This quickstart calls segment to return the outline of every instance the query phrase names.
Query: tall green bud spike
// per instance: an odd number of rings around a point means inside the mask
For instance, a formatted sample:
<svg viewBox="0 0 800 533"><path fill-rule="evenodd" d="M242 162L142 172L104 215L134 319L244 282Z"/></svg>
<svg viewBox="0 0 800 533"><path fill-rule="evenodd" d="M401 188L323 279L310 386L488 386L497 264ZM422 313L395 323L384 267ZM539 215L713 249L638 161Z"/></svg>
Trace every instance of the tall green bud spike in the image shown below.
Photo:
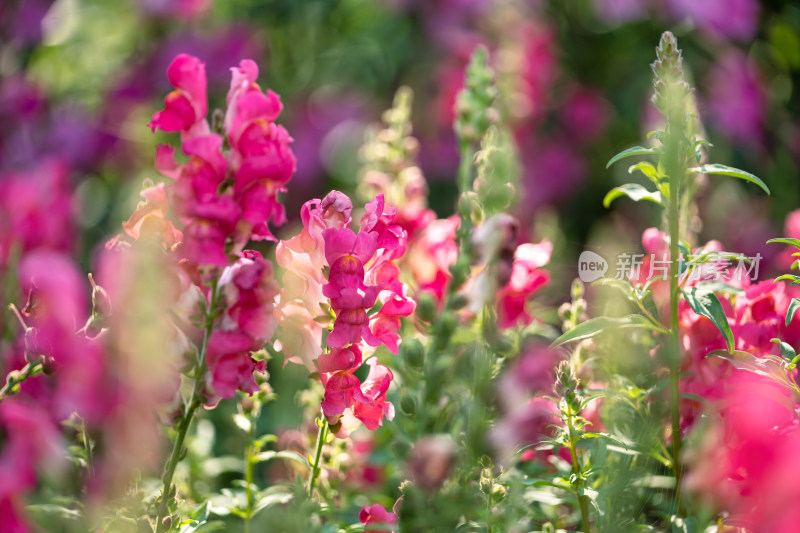
<svg viewBox="0 0 800 533"><path fill-rule="evenodd" d="M668 114L672 105L683 105L684 100L692 93L691 89L684 76L682 52L678 47L677 40L673 34L667 31L663 33L656 51L657 60L651 65L654 76L654 94L651 100L664 115Z"/></svg>
<svg viewBox="0 0 800 533"><path fill-rule="evenodd" d="M497 121L497 112L492 106L497 95L497 91L494 81L494 73L488 63L488 53L485 47L479 46L473 54L465 73L465 86L458 95L455 107L456 116L454 128L462 149L480 141L490 126Z"/></svg>

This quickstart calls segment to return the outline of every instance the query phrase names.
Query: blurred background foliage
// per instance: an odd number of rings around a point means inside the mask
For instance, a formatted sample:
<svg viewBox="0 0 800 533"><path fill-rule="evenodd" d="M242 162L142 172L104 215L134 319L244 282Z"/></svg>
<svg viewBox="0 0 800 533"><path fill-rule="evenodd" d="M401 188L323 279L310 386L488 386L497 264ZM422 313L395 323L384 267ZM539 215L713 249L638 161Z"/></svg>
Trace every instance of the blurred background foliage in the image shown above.
<svg viewBox="0 0 800 533"><path fill-rule="evenodd" d="M703 218L695 223L698 243L716 237L731 251L772 256L764 241L781 233L785 215L800 204L800 5L789 0L317 0L3 0L0 13L0 179L12 172L36 172L42 161L56 160L67 168L75 192L73 206L79 229L77 255L88 269L95 249L118 231L138 200L135 195L145 178L158 179L153 166L154 145L169 140L166 134L153 135L145 126L169 89L165 68L177 53L191 53L206 62L212 104L223 106L231 66L248 57L260 64L259 84L280 94L285 107L281 120L293 137L299 167L285 198L291 221L282 235L293 235L301 203L335 188L351 193L356 189L364 133L390 104L397 88L406 84L414 91L413 123L420 145L420 165L431 187L430 204L442 217L453 213L458 158L452 126L453 106L469 56L478 44L486 44L498 77L501 115L513 134L521 164L517 208L525 238L551 237L556 247L551 263L553 306L575 275L579 251L609 239L636 247L643 228L660 224L652 209L621 200L606 211L601 200L609 189L630 180L623 165L606 171L608 156L637 142L655 125L656 113L649 101L653 49L664 29L677 34L697 92L699 114L714 149L714 159L757 173L773 191L770 199L737 180L707 181L697 198ZM258 433L278 430L297 422L300 409L317 404L294 394L308 378L304 369L271 361L270 370L278 400L265 406ZM232 406L223 406L198 428L198 441L218 449L196 452L197 457L239 455L246 437L229 427ZM202 468L225 469L217 463Z"/></svg>

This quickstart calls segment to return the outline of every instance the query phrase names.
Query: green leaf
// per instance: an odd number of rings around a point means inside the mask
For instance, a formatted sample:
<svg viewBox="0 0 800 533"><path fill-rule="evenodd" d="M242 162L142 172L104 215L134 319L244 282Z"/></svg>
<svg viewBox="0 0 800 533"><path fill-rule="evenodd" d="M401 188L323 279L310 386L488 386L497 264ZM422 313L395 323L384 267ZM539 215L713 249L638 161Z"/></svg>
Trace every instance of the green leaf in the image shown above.
<svg viewBox="0 0 800 533"><path fill-rule="evenodd" d="M603 200L604 207L608 208L613 201L619 197L626 196L635 201L647 200L662 205L662 197L660 192L652 192L648 190L643 186L638 184L629 183L611 189L606 195Z"/></svg>
<svg viewBox="0 0 800 533"><path fill-rule="evenodd" d="M792 346L785 342L784 342L777 338L774 338L769 341L779 344L782 356L791 362L793 361L797 354Z"/></svg>
<svg viewBox="0 0 800 533"><path fill-rule="evenodd" d="M643 161L629 167L628 172L629 174L633 174L637 170L641 172L649 179L655 184L658 185L662 176L660 176L657 170L651 163Z"/></svg>
<svg viewBox="0 0 800 533"><path fill-rule="evenodd" d="M256 503L252 512L251 518L264 509L276 505L286 504L294 498L294 494L289 487L279 485L266 489L257 495L256 499Z"/></svg>
<svg viewBox="0 0 800 533"><path fill-rule="evenodd" d="M767 241L767 244L774 243L779 243L788 244L797 248L800 249L800 239L790 238L774 238Z"/></svg>
<svg viewBox="0 0 800 533"><path fill-rule="evenodd" d="M786 367L787 363L778 357L769 355L758 358L748 352L738 350L728 353L722 350L717 350L709 353L706 357L713 356L720 357L726 359L732 363L735 368L748 371L771 379L776 383L791 391L800 398L800 389L794 381L790 378Z"/></svg>
<svg viewBox="0 0 800 533"><path fill-rule="evenodd" d="M248 418L241 414L234 414L233 419L237 427L239 427L243 432L249 433L252 427L252 421Z"/></svg>
<svg viewBox="0 0 800 533"><path fill-rule="evenodd" d="M789 274L784 274L774 279L773 282L775 282L787 280L792 282L792 285L796 285L800 284L800 276L793 275Z"/></svg>
<svg viewBox="0 0 800 533"><path fill-rule="evenodd" d="M53 504L35 504L26 506L28 511L35 513L41 513L45 514L56 515L62 519L71 520L76 520L82 518L82 513L78 510L65 507Z"/></svg>
<svg viewBox="0 0 800 533"><path fill-rule="evenodd" d="M210 501L207 501L185 515L187 517L178 525L180 526L179 533L190 533L206 523L211 512L211 505Z"/></svg>
<svg viewBox="0 0 800 533"><path fill-rule="evenodd" d="M743 295L744 290L720 281L704 281L697 284L697 287L709 292L719 292L734 295Z"/></svg>
<svg viewBox="0 0 800 533"><path fill-rule="evenodd" d="M748 181L757 185L769 195L770 191L766 184L758 177L748 172L721 164L708 164L689 169L689 172L710 174L723 175L734 177Z"/></svg>
<svg viewBox="0 0 800 533"><path fill-rule="evenodd" d="M649 155L661 153L659 151L653 148L647 148L640 146L635 146L622 151L617 154L608 161L606 168L608 168L614 163L622 159L629 157L643 155Z"/></svg>
<svg viewBox="0 0 800 533"><path fill-rule="evenodd" d="M794 316L798 308L800 308L800 298L792 298L791 302L788 308L786 317L785 324L788 327Z"/></svg>
<svg viewBox="0 0 800 533"><path fill-rule="evenodd" d="M718 298L714 293L697 286L682 290L684 297L694 312L709 319L717 328L722 334L726 342L727 348L729 353L733 353L735 343L733 335L722 305Z"/></svg>
<svg viewBox="0 0 800 533"><path fill-rule="evenodd" d="M269 461L275 459L285 459L294 461L308 468L310 468L309 462L302 456L296 452L288 451L266 451L258 454L251 459L256 463Z"/></svg>
<svg viewBox="0 0 800 533"><path fill-rule="evenodd" d="M641 315L635 314L620 318L602 317L593 318L581 323L574 328L568 331L552 342L551 347L555 347L568 342L590 338L603 331L613 328L642 328L657 331L656 326L648 319Z"/></svg>
<svg viewBox="0 0 800 533"><path fill-rule="evenodd" d="M592 432L586 432L581 437L582 439L597 438L601 438L606 439L627 449L628 449L628 445L623 441L615 436L608 433Z"/></svg>

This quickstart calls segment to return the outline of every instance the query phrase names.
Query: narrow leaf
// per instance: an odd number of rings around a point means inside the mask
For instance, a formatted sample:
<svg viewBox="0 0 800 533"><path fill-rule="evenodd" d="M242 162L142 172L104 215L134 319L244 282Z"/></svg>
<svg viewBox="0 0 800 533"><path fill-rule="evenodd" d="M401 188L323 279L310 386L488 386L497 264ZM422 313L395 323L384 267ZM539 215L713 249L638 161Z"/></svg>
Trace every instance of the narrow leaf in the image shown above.
<svg viewBox="0 0 800 533"><path fill-rule="evenodd" d="M774 243L779 243L788 244L795 247L800 249L800 239L792 238L774 238L767 241L767 244Z"/></svg>
<svg viewBox="0 0 800 533"><path fill-rule="evenodd" d="M606 168L608 168L614 163L622 159L629 157L643 155L647 155L656 154L660 152L653 148L647 148L640 146L635 146L622 151L617 154L608 161Z"/></svg>
<svg viewBox="0 0 800 533"><path fill-rule="evenodd" d="M776 282L787 280L792 282L792 285L796 285L800 284L800 276L793 275L789 274L784 274L774 279L773 281Z"/></svg>
<svg viewBox="0 0 800 533"><path fill-rule="evenodd" d="M614 443L622 446L626 449L628 449L628 445L620 439L608 433L590 432L586 432L581 437L582 439L593 438L601 438L606 439Z"/></svg>
<svg viewBox="0 0 800 533"><path fill-rule="evenodd" d="M553 347L572 341L581 340L592 337L603 331L613 328L642 328L657 331L655 325L644 316L635 314L620 318L602 317L592 318L578 325L574 328L566 332L555 340L550 346Z"/></svg>
<svg viewBox="0 0 800 533"><path fill-rule="evenodd" d="M746 171L720 164L707 164L699 167L689 169L691 172L700 173L722 175L730 176L748 181L757 185L769 195L770 191L766 184L759 178L753 174Z"/></svg>
<svg viewBox="0 0 800 533"><path fill-rule="evenodd" d="M717 328L722 334L726 342L727 348L729 353L733 352L735 343L733 335L722 305L717 296L712 292L704 290L702 287L691 287L682 291L686 300L694 312L709 319Z"/></svg>
<svg viewBox="0 0 800 533"><path fill-rule="evenodd" d="M623 196L626 196L635 201L647 200L662 205L662 197L660 192L652 192L648 190L643 186L638 184L629 183L613 188L608 192L603 200L604 207L608 208L613 200Z"/></svg>

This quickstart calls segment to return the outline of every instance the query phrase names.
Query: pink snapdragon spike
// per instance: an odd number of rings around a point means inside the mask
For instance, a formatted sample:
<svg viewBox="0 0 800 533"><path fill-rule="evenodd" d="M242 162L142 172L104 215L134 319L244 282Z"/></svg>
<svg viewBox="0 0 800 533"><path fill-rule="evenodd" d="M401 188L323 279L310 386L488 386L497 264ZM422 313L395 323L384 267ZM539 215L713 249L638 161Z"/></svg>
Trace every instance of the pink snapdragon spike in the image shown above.
<svg viewBox="0 0 800 533"><path fill-rule="evenodd" d="M169 67L168 76L177 90L168 96L166 109L154 115L151 127L169 131L182 131L182 150L190 159L180 166L174 158L174 149L167 146L157 147L156 167L161 174L176 181L167 187L168 197L183 225L180 255L193 264L224 267L249 240L275 240L268 224L283 224L286 220L284 209L277 197L295 172L296 160L289 146L292 141L286 129L274 123L282 108L279 97L271 91L263 93L255 81L259 70L252 60L243 60L238 67L232 68L232 81L227 100L228 106L224 121L224 134L230 146L230 151L223 151L223 136L211 132L205 119L207 113L206 82L203 63L191 56L179 55ZM228 176L233 178L232 183L225 181Z"/></svg>
<svg viewBox="0 0 800 533"><path fill-rule="evenodd" d="M265 372L266 361L256 361L249 353L261 349L272 336L276 328L276 321L273 315L275 297L279 289L273 278L271 263L265 261L258 251L245 250L238 261L224 270L219 279L219 292L224 310L220 320L209 338L207 361L210 372L209 378L211 387L219 398L229 398L235 395L236 389L251 394L259 389L254 377L254 371Z"/></svg>
<svg viewBox="0 0 800 533"><path fill-rule="evenodd" d="M399 269L395 263L405 252L407 233L394 222L396 210L385 206L383 194L368 203L358 233L350 228L352 208L350 200L339 191L332 191L324 199L306 202L301 213L304 228L298 236L278 244L277 262L287 270L276 314L282 329L281 346L288 361L303 362L312 370L317 370L326 389L321 409L338 436L343 437L359 422L371 430L377 429L385 418L392 420L395 408L385 398L392 377L391 370L372 359L368 360L370 371L363 385L354 374L368 354L382 344L396 354L399 346L400 317L412 314L416 305L408 295L408 287L399 280ZM297 348L311 345L322 336L322 323L331 318L324 308L329 308L334 318L325 342L332 349L323 353L318 343L311 355L298 353ZM303 338L300 342L291 343L292 338ZM328 269L327 280L322 270Z"/></svg>
<svg viewBox="0 0 800 533"><path fill-rule="evenodd" d="M315 360L321 354L322 326L317 320L326 317L321 307L327 304L327 299L322 292L325 281L323 270L327 266L323 231L327 229L342 229L351 223L352 204L347 196L337 191L332 191L323 200L313 199L305 203L301 208L302 232L291 239L279 242L276 251L276 262L285 270L279 302L276 308L276 315L283 332L276 347L284 353L285 360L304 365L311 371L315 371Z"/></svg>
<svg viewBox="0 0 800 533"><path fill-rule="evenodd" d="M253 240L276 240L269 229L268 222L272 221L279 225L286 222L284 207L277 201L277 195L291 178L296 169L296 159L289 146L292 140L287 131L275 122L282 109L280 98L270 90L263 94L255 80L259 73L255 63L249 60L243 60L238 68L232 68L233 78L227 98L228 108L224 123L231 149L231 169L234 175L234 195L243 212L243 220L250 225Z"/></svg>
<svg viewBox="0 0 800 533"><path fill-rule="evenodd" d="M380 504L373 504L373 505L362 508L359 514L359 519L362 524L369 526L384 525L395 526L398 524L399 518L396 513L388 511ZM385 529L374 529L370 526L370 531L384 532L389 533L397 528Z"/></svg>
<svg viewBox="0 0 800 533"><path fill-rule="evenodd" d="M175 89L165 97L165 109L154 114L151 121L148 125L153 131L160 129L167 132L181 132L186 136L192 136L209 132L208 125L205 121L207 110L207 98L206 93L207 83L205 71L205 64L195 57L185 54L180 54L173 59L168 68L167 73L168 79Z"/></svg>

